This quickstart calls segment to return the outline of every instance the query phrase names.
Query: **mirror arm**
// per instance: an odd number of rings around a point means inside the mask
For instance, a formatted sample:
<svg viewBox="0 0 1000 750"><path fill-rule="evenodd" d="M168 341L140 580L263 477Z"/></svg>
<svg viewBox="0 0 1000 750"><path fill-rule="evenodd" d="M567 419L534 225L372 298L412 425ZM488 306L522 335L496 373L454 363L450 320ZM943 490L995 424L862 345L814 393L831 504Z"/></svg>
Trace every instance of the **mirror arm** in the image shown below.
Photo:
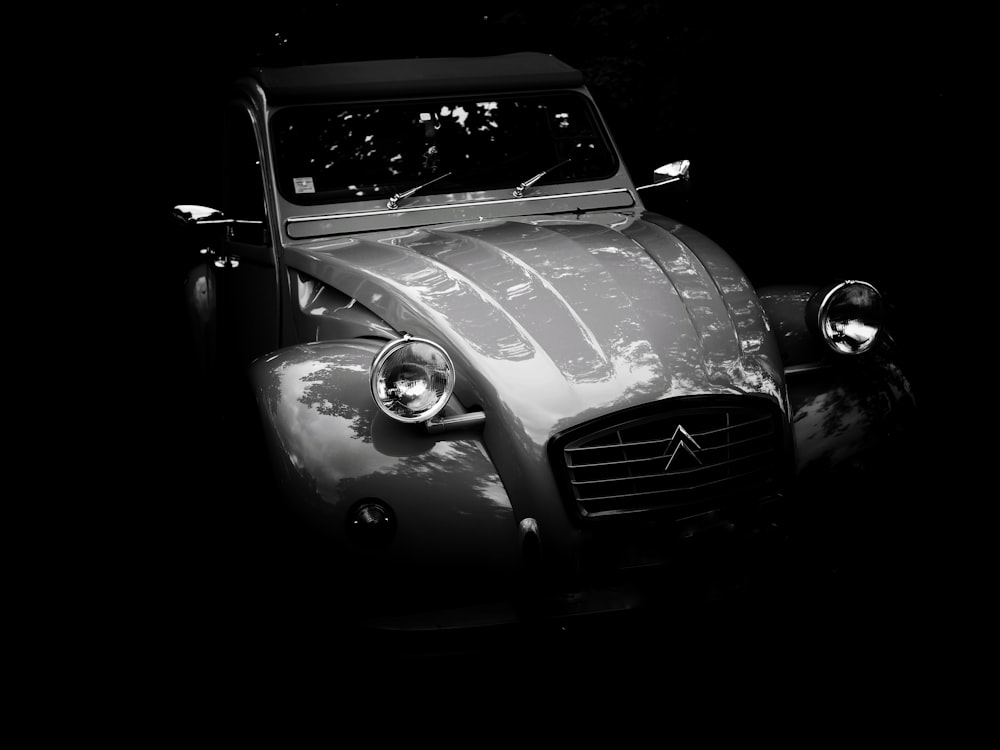
<svg viewBox="0 0 1000 750"><path fill-rule="evenodd" d="M245 220L225 218L223 219L182 219L180 220L198 225L264 225L264 220Z"/></svg>
<svg viewBox="0 0 1000 750"><path fill-rule="evenodd" d="M222 212L207 207L191 205L174 206L173 217L187 225L264 225L264 220L247 220L226 218Z"/></svg>
<svg viewBox="0 0 1000 750"><path fill-rule="evenodd" d="M681 180L688 181L689 177L690 160L684 159L666 164L654 170L654 182L649 184L637 187L636 191L659 186L671 184Z"/></svg>
<svg viewBox="0 0 1000 750"><path fill-rule="evenodd" d="M648 188L657 187L670 184L682 180L686 180L687 176L686 175L682 177L676 177L661 181L641 186L636 187L637 191L646 189Z"/></svg>

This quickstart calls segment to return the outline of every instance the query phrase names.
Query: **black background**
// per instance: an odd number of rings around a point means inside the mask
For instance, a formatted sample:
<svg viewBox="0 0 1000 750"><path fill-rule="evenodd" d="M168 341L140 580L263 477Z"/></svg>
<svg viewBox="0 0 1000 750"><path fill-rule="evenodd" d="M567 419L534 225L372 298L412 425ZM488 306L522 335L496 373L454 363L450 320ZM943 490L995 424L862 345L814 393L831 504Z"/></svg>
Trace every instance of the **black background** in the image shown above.
<svg viewBox="0 0 1000 750"><path fill-rule="evenodd" d="M82 271L92 294L80 351L97 395L78 408L85 435L109 428L116 437L81 448L83 480L105 491L109 513L93 556L101 560L99 581L87 589L107 610L93 615L131 613L107 627L115 641L139 648L166 640L197 653L232 652L233 642L296 644L293 630L330 658L340 645L317 637L316 621L276 592L288 582L268 567L281 553L282 535L260 521L266 499L254 496L244 470L260 456L234 455L212 399L195 381L180 297L182 275L191 259L178 248L169 210L179 203L212 203L219 190L211 165L219 143L209 113L232 76L248 66L361 59L478 55L528 50L548 52L583 71L636 180L670 159L691 158L693 191L682 200L652 191L643 195L650 207L698 227L730 252L756 284L860 278L874 282L890 301L895 332L911 353L910 369L924 413L937 412L939 358L927 352L927 335L939 336L939 306L927 311L927 293L948 253L940 233L957 220L951 185L939 166L956 144L955 50L959 43L954 19L832 6L785 12L726 12L658 2L579 3L439 3L388 8L372 4L286 2L266 16L170 8L106 43L98 37L75 57L89 61L89 83L82 92L93 127L93 187L105 188L90 217L108 261ZM906 660L895 630L920 606L937 607L941 584L928 580L921 599L907 581L907 610L872 629L864 610L877 595L869 590L845 613L859 666L887 648L896 667ZM831 631L800 617L787 642L807 651ZM900 478L899 492L928 488L937 476L918 459L913 477ZM907 522L905 534L926 533L926 503L914 499L920 523ZM886 540L887 556L912 552L913 541ZM923 563L914 573L935 576Z"/></svg>

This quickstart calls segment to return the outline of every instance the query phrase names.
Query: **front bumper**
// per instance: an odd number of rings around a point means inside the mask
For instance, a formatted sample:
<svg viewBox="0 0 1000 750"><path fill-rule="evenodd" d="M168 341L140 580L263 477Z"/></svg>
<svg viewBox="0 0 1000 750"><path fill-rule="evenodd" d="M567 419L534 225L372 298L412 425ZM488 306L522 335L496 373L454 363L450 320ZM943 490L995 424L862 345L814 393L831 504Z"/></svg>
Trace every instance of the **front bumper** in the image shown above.
<svg viewBox="0 0 1000 750"><path fill-rule="evenodd" d="M716 509L691 517L668 521L646 520L592 532L581 542L575 578L551 585L539 571L525 570L503 598L454 607L420 606L405 612L382 613L364 620L364 626L385 631L443 631L492 628L573 627L588 619L626 618L675 622L711 620L710 612L735 607L773 615L799 607L820 606L844 609L883 598L906 564L899 529L898 470L908 451L904 444L891 451L883 451L859 458L835 472L813 474L794 483L785 493L748 504Z"/></svg>

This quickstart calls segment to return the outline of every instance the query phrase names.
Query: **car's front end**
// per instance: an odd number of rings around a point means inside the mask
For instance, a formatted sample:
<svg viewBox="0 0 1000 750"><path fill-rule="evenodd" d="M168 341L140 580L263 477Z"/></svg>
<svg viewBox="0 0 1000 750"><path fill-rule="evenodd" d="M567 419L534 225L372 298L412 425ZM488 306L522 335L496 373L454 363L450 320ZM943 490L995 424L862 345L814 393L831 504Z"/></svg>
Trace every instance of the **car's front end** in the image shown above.
<svg viewBox="0 0 1000 750"><path fill-rule="evenodd" d="M432 611L428 625L448 622L438 606L501 593L513 618L530 605L552 615L631 607L648 595L631 585L652 568L668 569L693 535L767 532L790 503L812 502L800 484L811 476L845 470L879 445L910 397L904 376L884 362L885 345L863 354L838 353L808 329L806 293L777 289L762 301L736 265L705 237L657 217L608 212L583 216L524 216L359 235L288 249L285 256L316 299L318 287L333 288L375 324L369 337L319 341L285 349L255 363L254 378L286 488L331 536L331 568L373 595L377 603L402 605L410 624L415 602ZM767 309L798 317L798 327L815 340L810 361L786 366ZM299 313L305 326L324 316L314 307Z"/></svg>

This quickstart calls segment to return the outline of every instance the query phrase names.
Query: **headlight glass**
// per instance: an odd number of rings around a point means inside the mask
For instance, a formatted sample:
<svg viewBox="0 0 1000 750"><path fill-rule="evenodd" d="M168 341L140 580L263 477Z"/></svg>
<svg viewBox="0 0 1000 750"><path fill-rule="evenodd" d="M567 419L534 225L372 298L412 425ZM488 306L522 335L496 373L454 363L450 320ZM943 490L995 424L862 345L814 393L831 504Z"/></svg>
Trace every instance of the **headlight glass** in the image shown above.
<svg viewBox="0 0 1000 750"><path fill-rule="evenodd" d="M373 362L370 376L372 393L376 403L387 415L401 422L422 422L430 419L443 409L450 397L454 386L455 374L453 363L447 353L435 343L422 339L405 337L385 345Z"/></svg>
<svg viewBox="0 0 1000 750"><path fill-rule="evenodd" d="M882 326L882 297L872 285L862 281L847 281L836 285L827 293L819 309L818 320L819 329L828 345L836 352L844 354L861 354L872 347Z"/></svg>

